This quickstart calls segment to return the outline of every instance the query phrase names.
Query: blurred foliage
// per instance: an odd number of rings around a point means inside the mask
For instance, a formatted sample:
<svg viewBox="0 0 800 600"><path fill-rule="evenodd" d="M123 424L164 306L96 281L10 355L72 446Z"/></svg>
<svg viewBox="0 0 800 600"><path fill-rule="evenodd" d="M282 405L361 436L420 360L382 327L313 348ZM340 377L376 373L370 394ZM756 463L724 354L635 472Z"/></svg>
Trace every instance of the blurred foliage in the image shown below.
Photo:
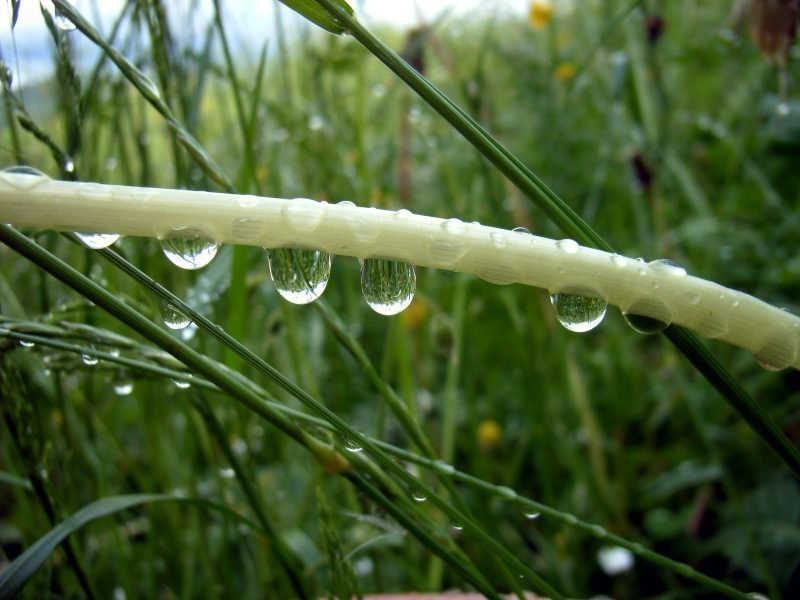
<svg viewBox="0 0 800 600"><path fill-rule="evenodd" d="M559 327L545 292L516 286L501 287L446 272L418 270L417 297L405 313L391 319L374 314L361 298L357 260L335 258L326 297L440 452L451 438L454 467L640 541L741 589L791 597L800 592L800 491L797 484L709 386L661 339L636 334L612 311L596 331L577 335ZM750 40L748 26L729 20L729 3L590 0L536 7L521 17L489 11L443 18L408 31L386 25L380 34L512 150L622 253L653 259L669 256L694 273L800 313L800 104L794 84L781 99L778 73ZM226 67L214 23L178 24L168 3L142 1L125 12L113 45L156 81L168 106L243 192L355 202L532 231L552 238L559 233L472 149L351 39L319 33L281 8L280 28L256 50L233 46L235 74ZM32 461L45 461L47 486L67 514L104 495L182 491L248 511L241 490L188 398L204 392L102 363L88 367L79 355L2 341L0 363L5 373L23 373L26 389L3 387L0 471L29 479ZM429 555L387 515L342 483L321 479L307 456L233 404L211 394L209 401L283 537L323 589L400 590L444 589L462 584L453 574L432 567ZM128 259L191 302L365 433L401 446L407 441L359 366L314 308L283 304L268 278L266 256L260 248L225 249L204 272L180 272L164 259L156 241L124 238L116 246ZM91 526L74 537L96 591L116 597L264 597L278 589L264 540L218 516L163 505ZM7 88L69 158L79 179L134 185L217 189L160 118L110 63L75 72L73 35L54 28L54 76L25 89ZM595 559L602 544L558 522L528 519L506 502L463 487L463 499L498 540L570 597L604 593L620 598L703 595L696 587L643 561L619 576L606 575ZM137 336L3 247L0 251L0 308L4 317L85 323ZM800 376L765 372L742 350L706 342L794 442L800 441ZM29 489L0 481L0 562L12 559L51 526ZM34 232L38 241L145 313L160 319L160 304L91 253L52 233ZM62 178L65 164L13 117L18 111L9 103L1 134L6 164L23 162ZM58 554L24 591L24 597L75 596L81 592L62 552ZM215 342L189 328L174 333L214 359L233 361ZM23 417L37 425L15 443L7 422ZM233 79L241 90L248 136L241 135ZM785 66L789 83L800 76L796 44ZM481 554L474 541L452 531L468 554ZM206 32L201 40L187 38L181 30ZM485 574L503 588L502 573ZM235 4L222 3L222 21Z"/></svg>

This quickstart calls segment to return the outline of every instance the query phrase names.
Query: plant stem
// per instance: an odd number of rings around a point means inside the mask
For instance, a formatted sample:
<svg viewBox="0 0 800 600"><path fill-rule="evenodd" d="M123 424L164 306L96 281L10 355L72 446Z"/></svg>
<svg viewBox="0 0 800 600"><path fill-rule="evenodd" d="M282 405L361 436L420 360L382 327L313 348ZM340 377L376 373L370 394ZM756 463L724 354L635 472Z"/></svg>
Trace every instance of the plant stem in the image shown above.
<svg viewBox="0 0 800 600"><path fill-rule="evenodd" d="M167 237L185 229L220 242L275 247L310 247L339 255L388 258L426 266L474 274L496 283L521 283L547 289L552 293L573 293L600 297L624 311L687 327L755 353L761 362L777 368L800 367L798 352L800 318L748 295L693 276L681 270L614 255L566 241L557 242L547 238L448 219L337 204L216 193L57 181L25 174L3 173L0 177L0 220L18 225L69 231L98 231L140 236ZM702 372L718 371L723 367L717 363ZM729 375L720 373L716 379L733 382Z"/></svg>

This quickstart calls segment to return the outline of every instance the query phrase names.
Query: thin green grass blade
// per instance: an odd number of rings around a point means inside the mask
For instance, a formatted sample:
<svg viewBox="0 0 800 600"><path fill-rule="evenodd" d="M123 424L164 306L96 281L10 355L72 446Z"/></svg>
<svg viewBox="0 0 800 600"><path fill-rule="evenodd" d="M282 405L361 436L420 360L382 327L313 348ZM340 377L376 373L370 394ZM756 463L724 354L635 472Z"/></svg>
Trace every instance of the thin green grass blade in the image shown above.
<svg viewBox="0 0 800 600"><path fill-rule="evenodd" d="M8 600L16 596L58 545L70 535L92 521L145 504L172 502L200 506L223 513L226 517L232 517L258 531L258 525L221 504L201 498L179 497L157 494L134 494L136 495L112 496L98 500L87 505L60 523L39 539L9 565L0 575L0 600Z"/></svg>
<svg viewBox="0 0 800 600"><path fill-rule="evenodd" d="M299 13L312 22L332 33L337 34L344 33L345 28L336 18L332 18L331 15L312 0L279 0L285 5ZM353 14L353 10L345 0L333 0L340 9L350 14Z"/></svg>

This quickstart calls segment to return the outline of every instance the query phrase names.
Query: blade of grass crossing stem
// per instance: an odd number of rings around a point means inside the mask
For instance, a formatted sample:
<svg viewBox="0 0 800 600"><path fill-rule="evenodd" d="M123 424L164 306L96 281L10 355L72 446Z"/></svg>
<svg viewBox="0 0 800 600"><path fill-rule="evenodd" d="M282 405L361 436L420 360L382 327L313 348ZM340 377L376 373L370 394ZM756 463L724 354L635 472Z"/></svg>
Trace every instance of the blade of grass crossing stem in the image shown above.
<svg viewBox="0 0 800 600"><path fill-rule="evenodd" d="M399 77L470 142L526 195L529 199L537 204L565 233L584 243L606 251L613 251L612 247L571 209L562 199L478 124L424 77L357 21L355 17L331 0L315 0L342 24L352 36ZM664 332L670 340L748 423L777 456L800 478L800 453L765 413L693 334L676 326L670 326Z"/></svg>
<svg viewBox="0 0 800 600"><path fill-rule="evenodd" d="M0 225L0 240L57 278L172 355L194 371L202 375L232 397L267 420L310 451L319 464L331 474L346 475L352 468L345 458L333 448L310 436L282 413L277 411L260 396L236 374L224 369L178 340L139 312L122 302L113 294L86 277L40 246L9 226ZM516 568L538 587L557 599L562 597L525 566L469 520L464 518L395 463L361 434L348 426L334 414L297 387L267 363L263 363L271 377L298 398L310 401L310 405L335 425L339 432L361 443L387 471L392 472L407 484L421 490L441 509L495 549L508 555L507 559L517 562ZM473 566L457 558L438 541L427 535L419 538L428 548L451 564L456 564L466 580L491 597L498 597ZM198 315L173 295L169 295L190 314ZM397 506L382 505L387 511L398 512ZM208 331L220 331L216 326L207 321ZM406 516L405 521L414 521Z"/></svg>
<svg viewBox="0 0 800 600"><path fill-rule="evenodd" d="M226 516L234 518L256 530L259 526L222 504L200 498L182 497L154 494L137 494L131 495L106 497L88 504L54 527L14 560L0 575L0 600L8 600L16 596L58 545L70 535L90 522L140 505L147 504L171 502L201 506L220 512Z"/></svg>

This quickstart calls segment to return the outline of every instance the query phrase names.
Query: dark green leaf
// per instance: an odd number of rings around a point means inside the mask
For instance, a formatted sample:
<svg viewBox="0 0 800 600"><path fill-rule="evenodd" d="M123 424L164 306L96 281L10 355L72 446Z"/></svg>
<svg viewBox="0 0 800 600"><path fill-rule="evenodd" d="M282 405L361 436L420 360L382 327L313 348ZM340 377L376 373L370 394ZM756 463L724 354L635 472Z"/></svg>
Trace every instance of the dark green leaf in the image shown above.
<svg viewBox="0 0 800 600"><path fill-rule="evenodd" d="M339 21L335 19L323 8L314 0L279 0L284 4L319 26L334 34L340 34L344 32L345 28ZM353 14L353 10L345 0L334 0L337 5L351 14Z"/></svg>

